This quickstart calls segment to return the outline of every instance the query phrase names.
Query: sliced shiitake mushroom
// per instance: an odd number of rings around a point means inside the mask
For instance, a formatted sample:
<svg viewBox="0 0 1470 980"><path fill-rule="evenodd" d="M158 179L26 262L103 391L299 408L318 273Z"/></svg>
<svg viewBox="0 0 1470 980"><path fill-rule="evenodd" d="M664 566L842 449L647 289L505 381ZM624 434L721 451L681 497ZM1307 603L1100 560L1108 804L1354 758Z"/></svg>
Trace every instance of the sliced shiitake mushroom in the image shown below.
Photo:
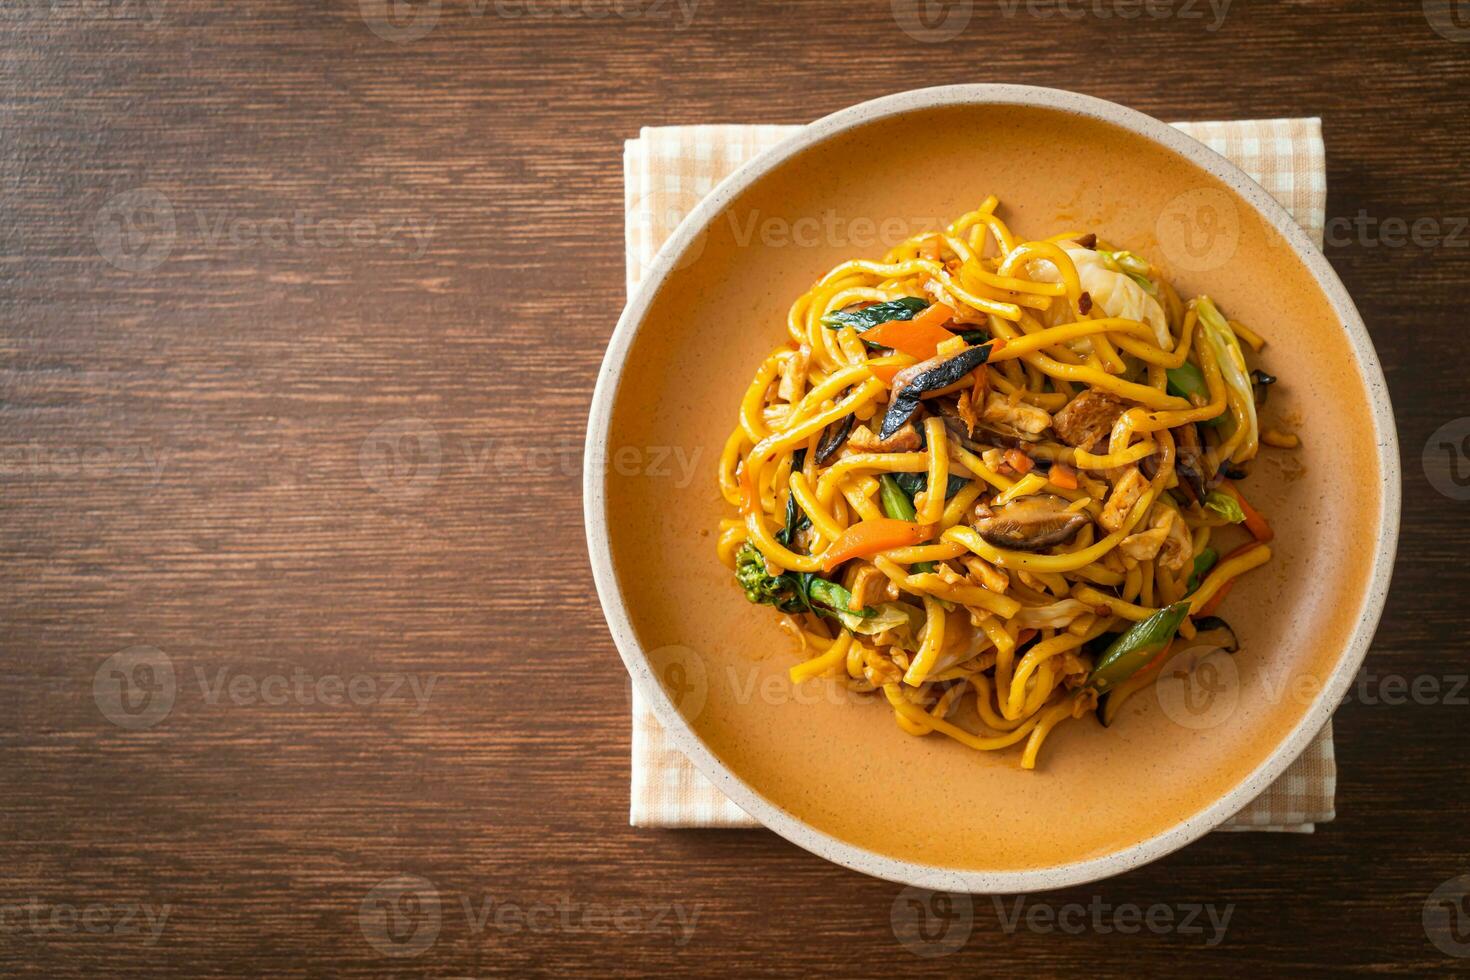
<svg viewBox="0 0 1470 980"><path fill-rule="evenodd" d="M997 508L986 508L973 525L977 533L991 545L1021 551L1037 551L1070 541L1090 520L1085 513L1067 511L1068 501L1052 494L1038 494L1017 498Z"/></svg>
<svg viewBox="0 0 1470 980"><path fill-rule="evenodd" d="M987 361L992 349L992 344L969 347L952 356L940 355L904 369L894 377L891 399L879 433L881 439L890 437L915 414L924 395L944 389L957 383Z"/></svg>

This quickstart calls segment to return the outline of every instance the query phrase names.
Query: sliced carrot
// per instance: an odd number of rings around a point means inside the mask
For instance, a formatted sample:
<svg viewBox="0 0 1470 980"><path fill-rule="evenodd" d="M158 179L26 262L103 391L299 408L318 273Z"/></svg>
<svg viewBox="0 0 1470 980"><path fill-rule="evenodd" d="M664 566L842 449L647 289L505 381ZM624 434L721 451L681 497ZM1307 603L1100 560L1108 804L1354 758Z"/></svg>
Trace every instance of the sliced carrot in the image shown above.
<svg viewBox="0 0 1470 980"><path fill-rule="evenodd" d="M1235 583L1237 579L1231 578L1224 583L1204 606L1196 613L1191 618L1197 618L1212 615L1220 605Z"/></svg>
<svg viewBox="0 0 1470 980"><path fill-rule="evenodd" d="M1264 517L1252 507L1232 481L1227 480L1221 484L1222 488L1236 500L1245 516L1244 525L1258 542L1266 542L1272 540L1274 532Z"/></svg>
<svg viewBox="0 0 1470 980"><path fill-rule="evenodd" d="M1024 475L1030 472L1034 467L1034 461L1023 451L1016 449L1007 449L1004 454L1005 461L1020 475Z"/></svg>
<svg viewBox="0 0 1470 980"><path fill-rule="evenodd" d="M1135 676L1141 678L1158 669L1165 663L1168 658L1170 650L1174 641L1171 639L1158 654L1141 669L1138 672Z"/></svg>
<svg viewBox="0 0 1470 980"><path fill-rule="evenodd" d="M974 385L971 395L972 402L977 412L983 408L989 388L988 371L985 365L981 365L974 371Z"/></svg>
<svg viewBox="0 0 1470 980"><path fill-rule="evenodd" d="M1062 489L1075 490L1080 486L1078 472L1068 465L1060 463L1054 463L1048 475L1049 482Z"/></svg>
<svg viewBox="0 0 1470 980"><path fill-rule="evenodd" d="M938 345L956 336L941 325L949 321L954 315L953 309L944 304L935 303L911 320L892 320L878 325L864 332L862 336L865 341L894 349L923 360L936 356Z"/></svg>
<svg viewBox="0 0 1470 980"><path fill-rule="evenodd" d="M1204 606L1196 613L1191 614L1191 618L1198 618L1213 614L1238 579L1232 578L1224 583ZM1263 542L1252 540L1234 549L1220 558L1216 564L1221 564L1259 546Z"/></svg>
<svg viewBox="0 0 1470 980"><path fill-rule="evenodd" d="M914 546L934 536L935 526L887 518L872 518L852 525L828 547L822 556L823 569L829 572L845 561L874 554L896 548Z"/></svg>

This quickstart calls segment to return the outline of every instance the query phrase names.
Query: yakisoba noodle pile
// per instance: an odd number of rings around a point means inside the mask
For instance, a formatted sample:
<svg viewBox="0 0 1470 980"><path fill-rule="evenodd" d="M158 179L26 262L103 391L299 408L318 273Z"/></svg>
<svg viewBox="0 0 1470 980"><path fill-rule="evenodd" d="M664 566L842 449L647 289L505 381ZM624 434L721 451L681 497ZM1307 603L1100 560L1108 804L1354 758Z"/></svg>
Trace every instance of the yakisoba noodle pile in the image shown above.
<svg viewBox="0 0 1470 980"><path fill-rule="evenodd" d="M1291 449L1297 437L1259 428L1257 409L1275 378L1248 369L1242 344L1258 352L1265 342L1202 296L1185 303L1149 262L1080 231L1018 242L989 199L941 232L917 235L876 261L852 260L833 269L790 308L787 341L761 362L720 460L720 490L741 516L721 522L718 550L751 601L775 606L800 644L803 660L789 670L793 683L826 676L886 699L900 728L914 735L940 733L976 750L997 750L1024 743L1021 765L1033 769L1042 742L1059 722L1094 712L1107 725L1128 696L1158 678L1174 637L1230 628L1213 613L1237 577L1269 561L1271 529L1236 487L1262 444Z"/></svg>

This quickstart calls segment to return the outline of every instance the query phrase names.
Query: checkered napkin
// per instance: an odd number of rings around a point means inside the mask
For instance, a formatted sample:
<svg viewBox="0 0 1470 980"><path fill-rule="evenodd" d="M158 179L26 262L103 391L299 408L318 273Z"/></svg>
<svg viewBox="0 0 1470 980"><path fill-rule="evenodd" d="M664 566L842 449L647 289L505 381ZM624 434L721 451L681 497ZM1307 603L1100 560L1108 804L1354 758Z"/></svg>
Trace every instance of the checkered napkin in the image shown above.
<svg viewBox="0 0 1470 980"><path fill-rule="evenodd" d="M643 129L638 138L626 142L624 159L628 288L630 296L659 248L685 214L727 174L801 127L764 125L699 125ZM1321 248L1326 197L1324 151L1319 118L1181 123L1176 127L1231 160L1279 200ZM646 827L754 827L760 825L726 797L680 753L635 690L633 704L631 824ZM1336 771L1330 720L1297 760L1264 793L1221 826L1221 830L1257 830L1311 833L1317 823L1333 821Z"/></svg>

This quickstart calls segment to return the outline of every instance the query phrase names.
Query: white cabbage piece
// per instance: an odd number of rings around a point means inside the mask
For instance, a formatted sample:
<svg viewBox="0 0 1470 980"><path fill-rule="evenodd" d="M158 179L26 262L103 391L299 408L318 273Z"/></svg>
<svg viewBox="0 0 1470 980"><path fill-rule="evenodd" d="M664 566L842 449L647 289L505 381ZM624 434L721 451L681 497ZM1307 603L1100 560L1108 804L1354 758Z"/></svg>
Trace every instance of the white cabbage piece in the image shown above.
<svg viewBox="0 0 1470 980"><path fill-rule="evenodd" d="M1210 344L1225 382L1233 391L1246 416L1246 432L1232 455L1232 461L1240 462L1253 458L1258 450L1259 428L1253 388L1242 348L1229 323L1209 297L1201 297L1195 306L1206 342Z"/></svg>
<svg viewBox="0 0 1470 980"><path fill-rule="evenodd" d="M924 615L922 611L906 603L898 602L886 602L875 605L875 615L866 618L839 610L838 617L847 628L858 634L875 635L891 630L895 631L892 636L893 644L902 649L917 649L917 634L924 622Z"/></svg>
<svg viewBox="0 0 1470 980"><path fill-rule="evenodd" d="M1064 247L1063 250L1076 266L1082 289L1088 292L1093 302L1108 316L1131 319L1148 324L1153 330L1157 344L1163 350L1171 350L1174 343L1163 308L1140 284L1126 274L1110 268L1098 252L1080 247ZM1061 275L1052 262L1033 262L1031 273L1035 281L1061 282Z"/></svg>

